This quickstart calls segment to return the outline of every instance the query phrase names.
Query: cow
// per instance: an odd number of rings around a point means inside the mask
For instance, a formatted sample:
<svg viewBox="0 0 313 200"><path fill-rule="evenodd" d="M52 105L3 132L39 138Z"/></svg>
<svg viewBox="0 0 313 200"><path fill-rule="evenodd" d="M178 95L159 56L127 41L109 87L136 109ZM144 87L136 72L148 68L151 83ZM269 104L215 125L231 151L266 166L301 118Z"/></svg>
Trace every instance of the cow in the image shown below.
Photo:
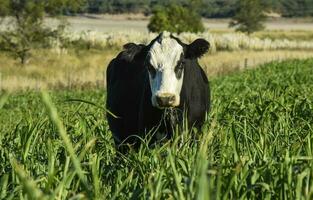
<svg viewBox="0 0 313 200"><path fill-rule="evenodd" d="M185 44L178 38L167 32L162 32L147 45L130 43L124 45L124 50L117 55L109 64L107 68L107 94L106 107L108 111L107 117L109 126L116 144L127 143L127 144L138 143L138 136L145 137L148 133L155 132L166 134L169 139L173 133L173 128L177 125L181 126L185 117L189 127L193 127L200 128L203 124L210 107L210 88L208 78L198 62L198 58L202 56L209 50L210 44L204 39L197 39L190 44Z"/></svg>

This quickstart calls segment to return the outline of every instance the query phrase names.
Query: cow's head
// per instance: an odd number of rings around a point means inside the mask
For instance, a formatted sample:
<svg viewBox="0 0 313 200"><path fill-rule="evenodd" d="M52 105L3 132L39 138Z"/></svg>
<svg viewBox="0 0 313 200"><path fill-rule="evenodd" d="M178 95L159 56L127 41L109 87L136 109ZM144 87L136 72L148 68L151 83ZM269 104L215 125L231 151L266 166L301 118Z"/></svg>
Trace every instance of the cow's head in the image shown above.
<svg viewBox="0 0 313 200"><path fill-rule="evenodd" d="M186 60L191 59L196 59L200 57L208 51L210 45L206 40L202 39L198 39L188 45L183 43L177 38L170 34L166 32L162 33L155 39L150 43L148 53L145 62L145 66L147 67L149 74L150 85L152 94L152 105L158 108L175 107L180 104L180 94L182 87L183 83L184 71L186 64Z"/></svg>

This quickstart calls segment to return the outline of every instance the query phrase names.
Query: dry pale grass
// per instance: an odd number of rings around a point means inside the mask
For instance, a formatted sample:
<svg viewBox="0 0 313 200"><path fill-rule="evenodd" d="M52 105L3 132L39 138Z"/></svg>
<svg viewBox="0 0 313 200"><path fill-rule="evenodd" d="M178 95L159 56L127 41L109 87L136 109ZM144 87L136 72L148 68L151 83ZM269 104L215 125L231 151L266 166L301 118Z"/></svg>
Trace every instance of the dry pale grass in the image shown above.
<svg viewBox="0 0 313 200"><path fill-rule="evenodd" d="M103 86L103 82L105 74L103 74L108 63L116 54L116 51L93 51L95 50L87 51L68 51L68 53L60 55L49 50L41 50L33 53L34 55L26 65L22 66L12 58L5 54L0 54L0 88L7 90L24 90L29 89L52 88L60 88L82 86L93 86L98 84Z"/></svg>
<svg viewBox="0 0 313 200"><path fill-rule="evenodd" d="M265 38L261 39L252 35L248 35L241 33L228 32L224 33L217 33L206 32L197 34L193 33L182 33L177 36L184 42L189 43L198 38L203 38L210 42L211 46L210 51L213 52L223 50L221 51L246 50L313 50L313 40L310 40L310 35L308 34L307 40L302 40L300 37L299 40L289 40L283 37L278 37L284 32L277 34L273 34L273 39L263 36ZM65 32L64 37L75 43L75 41L83 41L88 43L92 46L105 48L112 47L122 47L126 43L131 41L136 43L140 43L147 44L158 35L154 33L144 34L139 32L133 31L116 32L104 33L97 31L85 31L81 32ZM57 49L60 47L58 42L52 44L53 48ZM288 32L283 34L289 34ZM267 33L270 35L270 32Z"/></svg>
<svg viewBox="0 0 313 200"><path fill-rule="evenodd" d="M256 37L262 39L266 39L266 38L274 40L281 39L285 39L295 41L293 40L300 41L312 41L313 39L313 29L310 29L306 30L265 30L256 32L251 35L252 37ZM213 34L219 34L234 33L235 31L231 29L210 29L210 32Z"/></svg>
<svg viewBox="0 0 313 200"><path fill-rule="evenodd" d="M202 58L200 61L208 76L211 77L227 74L235 71L254 68L262 64L268 63L274 61L281 61L291 59L303 59L313 57L313 51L299 51L281 50L279 51L235 51L231 52L227 51L217 52L218 53L208 55Z"/></svg>
<svg viewBox="0 0 313 200"><path fill-rule="evenodd" d="M110 15L100 16L94 15L92 16L81 16L69 17L67 18L70 25L70 29L73 31L80 31L84 30L101 31L107 32L114 31L124 31L131 30L138 31L144 33L148 32L147 26L148 22L148 18L141 15L136 16L134 15ZM294 19L288 19L281 18L274 20L268 20L265 24L266 29L271 31L276 30L282 30L286 31L293 30L312 30L313 28L312 18ZM234 30L229 27L229 23L230 19L203 19L203 22L207 30L221 29L226 30Z"/></svg>
<svg viewBox="0 0 313 200"><path fill-rule="evenodd" d="M34 57L24 66L19 65L14 59L5 54L0 54L0 89L10 90L11 91L32 89L51 88L56 89L73 88L105 87L105 73L106 67L111 59L116 56L118 50L113 50L97 51L93 50L87 51L69 51L65 54L61 55L48 50L34 52ZM220 52L204 56L200 61L209 77L212 77L229 73L247 68L252 68L261 64L277 60L283 60L295 58L303 59L304 58L313 57L313 51L285 51L244 51Z"/></svg>

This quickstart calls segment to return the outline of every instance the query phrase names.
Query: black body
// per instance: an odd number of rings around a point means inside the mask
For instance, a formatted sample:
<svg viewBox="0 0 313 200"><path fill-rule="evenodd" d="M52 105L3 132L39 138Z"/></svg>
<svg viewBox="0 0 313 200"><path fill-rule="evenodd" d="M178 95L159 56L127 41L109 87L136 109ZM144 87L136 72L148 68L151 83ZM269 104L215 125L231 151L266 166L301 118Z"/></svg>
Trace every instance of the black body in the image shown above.
<svg viewBox="0 0 313 200"><path fill-rule="evenodd" d="M197 58L204 54L209 48L201 48L201 44L206 40L201 40L199 53L195 49L195 44L187 45L180 43L185 46L186 55L191 55L184 58L184 71L183 84L180 96L180 105L172 109L159 109L152 106L151 99L151 92L147 67L145 65L145 59L150 46L154 41L147 45L128 44L124 46L125 49L114 59L110 63L107 69L107 101L106 106L108 110L118 117L117 119L108 113L107 117L110 129L112 131L116 144L123 142L132 143L136 141L137 137L129 137L135 134L143 138L150 130L156 130L171 136L172 132L172 127L178 124L182 124L183 116L187 116L188 125L191 126L201 127L205 119L206 114L210 106L210 91L208 79L199 64ZM163 113L169 113L165 117ZM188 50L193 52L188 54Z"/></svg>

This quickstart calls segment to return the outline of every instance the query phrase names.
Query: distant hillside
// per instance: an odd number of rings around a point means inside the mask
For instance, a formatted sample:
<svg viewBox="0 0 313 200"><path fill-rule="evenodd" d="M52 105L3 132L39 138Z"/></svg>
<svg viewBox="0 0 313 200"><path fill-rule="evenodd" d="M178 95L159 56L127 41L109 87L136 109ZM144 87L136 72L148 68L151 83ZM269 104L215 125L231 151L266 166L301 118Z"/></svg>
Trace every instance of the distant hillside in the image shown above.
<svg viewBox="0 0 313 200"><path fill-rule="evenodd" d="M198 10L199 14L200 14L204 17L213 18L221 18L232 17L236 9L237 3L238 0L171 0L173 1L167 0L86 0L86 4L81 8L81 12L96 13L108 13L112 14L131 13L143 13L147 15L151 14L152 10L157 6L164 6L170 2L174 2L181 5L190 7L191 6ZM269 12L274 12L279 14L284 17L298 17L313 16L313 0L261 0L265 8Z"/></svg>

